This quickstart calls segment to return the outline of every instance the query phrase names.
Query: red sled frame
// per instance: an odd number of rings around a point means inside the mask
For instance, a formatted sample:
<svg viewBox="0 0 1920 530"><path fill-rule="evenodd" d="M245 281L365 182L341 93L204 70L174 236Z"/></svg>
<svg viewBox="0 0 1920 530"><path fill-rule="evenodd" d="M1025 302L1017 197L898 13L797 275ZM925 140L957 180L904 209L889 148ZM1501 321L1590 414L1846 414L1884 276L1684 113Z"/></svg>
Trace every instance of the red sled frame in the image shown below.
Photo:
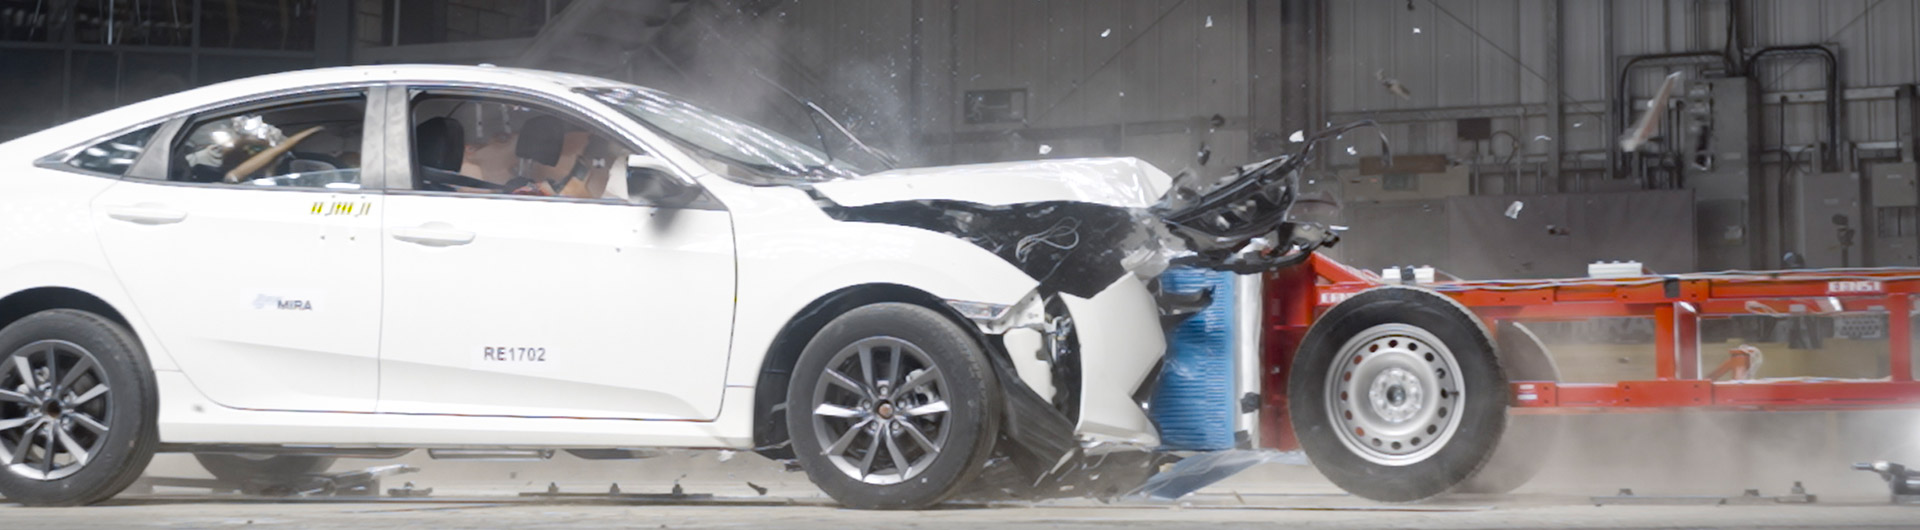
<svg viewBox="0 0 1920 530"><path fill-rule="evenodd" d="M1559 321L1609 317L1652 318L1655 324L1655 380L1570 384L1541 381L1512 381L1512 414L1578 414L1688 408L1724 410L1841 410L1920 408L1920 383L1913 378L1912 324L1913 296L1920 292L1920 268L1858 268L1787 271L1743 271L1582 279L1458 281L1419 285L1447 296L1472 310L1493 331L1499 321ZM1837 312L1886 314L1890 376L1882 380L1719 382L1702 375L1698 326L1700 318L1760 314L1820 314ZM1306 263L1267 275L1263 313L1266 324L1262 369L1265 391L1262 445L1283 449L1298 447L1287 417L1286 384L1295 350L1318 314L1361 291L1386 284L1379 276L1316 254ZM1724 369L1743 370L1744 355L1734 354Z"/></svg>

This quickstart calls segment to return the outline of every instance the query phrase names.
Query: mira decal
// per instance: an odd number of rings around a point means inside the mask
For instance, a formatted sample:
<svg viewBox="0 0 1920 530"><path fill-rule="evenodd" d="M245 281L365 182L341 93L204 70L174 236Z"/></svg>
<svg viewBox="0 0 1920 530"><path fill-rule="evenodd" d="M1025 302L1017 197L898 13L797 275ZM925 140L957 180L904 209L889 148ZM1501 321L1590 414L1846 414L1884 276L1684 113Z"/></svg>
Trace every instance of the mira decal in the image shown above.
<svg viewBox="0 0 1920 530"><path fill-rule="evenodd" d="M1848 293L1879 293L1883 291L1884 287L1882 281L1868 280L1853 280L1851 281L1830 281L1827 285L1827 293L1831 294Z"/></svg>
<svg viewBox="0 0 1920 530"><path fill-rule="evenodd" d="M252 307L257 310L296 311L313 311L315 304L311 298L299 297L291 297L263 294L257 294L251 302Z"/></svg>
<svg viewBox="0 0 1920 530"><path fill-rule="evenodd" d="M351 216L356 217L370 214L373 204L369 201L339 201L315 201L311 206L309 214L319 216Z"/></svg>

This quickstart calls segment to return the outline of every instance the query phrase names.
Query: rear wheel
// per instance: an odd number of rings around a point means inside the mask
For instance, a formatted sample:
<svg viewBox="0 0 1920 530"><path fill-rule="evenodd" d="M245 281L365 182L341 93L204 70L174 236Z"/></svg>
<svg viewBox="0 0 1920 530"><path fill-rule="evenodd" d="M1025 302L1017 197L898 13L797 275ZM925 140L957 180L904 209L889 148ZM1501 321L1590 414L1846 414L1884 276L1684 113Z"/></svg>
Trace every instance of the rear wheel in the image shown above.
<svg viewBox="0 0 1920 530"><path fill-rule="evenodd" d="M0 330L0 497L29 506L69 506L90 504L111 498L131 484L146 469L157 446L155 383L140 344L127 329L96 314L62 309L31 314Z"/></svg>
<svg viewBox="0 0 1920 530"><path fill-rule="evenodd" d="M798 361L790 388L788 422L796 456L814 483L840 503L856 508L918 509L943 501L975 477L987 458L998 427L999 393L982 348L971 335L938 312L913 304L882 303L859 307L834 319L811 340Z"/></svg>
<svg viewBox="0 0 1920 530"><path fill-rule="evenodd" d="M1362 292L1332 308L1311 327L1297 352L1289 379L1289 411L1299 441L1318 469L1338 486L1364 498L1390 502L1418 501L1453 490L1480 469L1488 460L1505 427L1509 390L1487 333L1474 315L1452 300L1428 290L1391 286Z"/></svg>

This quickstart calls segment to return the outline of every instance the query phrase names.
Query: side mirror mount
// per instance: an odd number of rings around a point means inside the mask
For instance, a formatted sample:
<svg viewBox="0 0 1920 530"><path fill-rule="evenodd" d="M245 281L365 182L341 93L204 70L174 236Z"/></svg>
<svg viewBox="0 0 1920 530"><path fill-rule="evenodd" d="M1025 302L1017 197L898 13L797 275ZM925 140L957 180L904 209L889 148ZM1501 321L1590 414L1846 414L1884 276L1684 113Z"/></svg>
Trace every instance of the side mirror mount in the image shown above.
<svg viewBox="0 0 1920 530"><path fill-rule="evenodd" d="M627 165L630 175L634 170L643 168L652 170L666 177L679 184L690 187L697 186L691 179L680 176L675 169L664 160L654 156L643 154L631 154L627 160Z"/></svg>
<svg viewBox="0 0 1920 530"><path fill-rule="evenodd" d="M633 154L627 160L626 182L630 199L637 203L672 208L686 207L704 195L703 189L691 180L681 176L663 160L649 155Z"/></svg>

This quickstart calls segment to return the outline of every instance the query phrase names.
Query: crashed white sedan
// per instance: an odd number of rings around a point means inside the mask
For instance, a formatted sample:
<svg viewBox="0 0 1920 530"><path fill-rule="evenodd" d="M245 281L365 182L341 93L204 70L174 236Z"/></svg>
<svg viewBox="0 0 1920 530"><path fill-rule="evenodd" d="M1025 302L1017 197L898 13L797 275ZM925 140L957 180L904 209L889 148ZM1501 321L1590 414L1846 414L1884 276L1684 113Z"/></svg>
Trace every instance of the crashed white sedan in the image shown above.
<svg viewBox="0 0 1920 530"><path fill-rule="evenodd" d="M822 148L699 108L662 92L597 78L493 67L387 66L302 71L235 81L134 104L0 145L0 451L0 496L29 505L80 505L108 499L132 483L156 451L195 452L217 477L246 483L305 475L341 456L392 456L423 448L438 457L563 450L588 458L619 458L654 448L742 448L797 462L823 490L848 506L909 508L1027 485L1092 445L1154 447L1158 438L1137 397L1166 350L1162 321L1195 301L1160 295L1153 282L1175 259L1224 270L1260 271L1312 251L1327 234L1278 219L1292 195L1271 166L1249 166L1237 179L1191 186L1135 159L1088 159L881 171L858 168Z"/></svg>

